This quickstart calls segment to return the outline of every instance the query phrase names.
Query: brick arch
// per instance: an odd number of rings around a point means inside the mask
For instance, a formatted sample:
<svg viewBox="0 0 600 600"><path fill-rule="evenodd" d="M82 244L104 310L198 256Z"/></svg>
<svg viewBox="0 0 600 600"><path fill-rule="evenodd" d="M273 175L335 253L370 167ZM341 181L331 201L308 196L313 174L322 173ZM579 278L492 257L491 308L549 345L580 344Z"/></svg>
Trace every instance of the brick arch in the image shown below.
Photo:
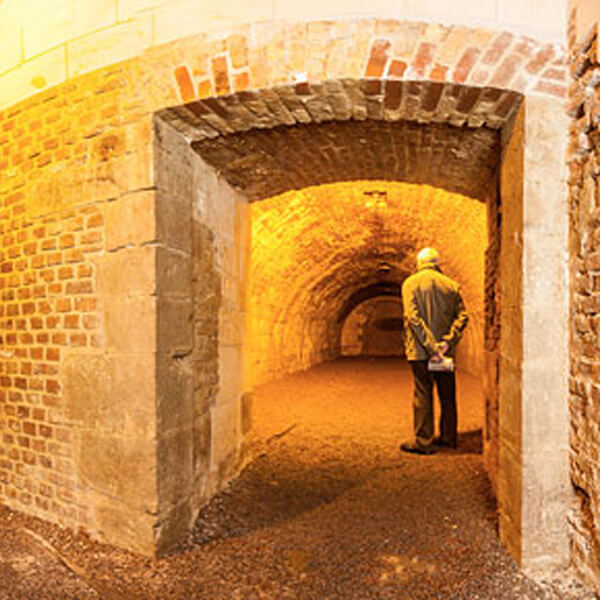
<svg viewBox="0 0 600 600"><path fill-rule="evenodd" d="M401 289L401 277L398 282L390 281L379 282L361 288L355 292L347 299L340 312L338 317L338 321L341 325L355 308L364 302L374 298L390 296L399 298Z"/></svg>
<svg viewBox="0 0 600 600"><path fill-rule="evenodd" d="M358 80L344 79L284 86L253 92L242 92L219 98L209 98L159 112L156 117L168 123L183 135L199 155L251 201L310 186L333 182L369 179L423 183L483 200L497 169L500 155L500 130L513 119L523 100L521 93L495 88L474 88L456 84L425 81Z"/></svg>
<svg viewBox="0 0 600 600"><path fill-rule="evenodd" d="M567 67L566 52L563 47L507 32L473 28L456 25L447 26L423 22L375 19L336 22L326 21L303 24L280 24L265 31L258 28L233 34L226 39L212 56L204 56L200 66L191 54L172 68L172 81L181 102L185 103L212 95L219 96L247 90L278 86L300 79L300 89L307 83L345 77L402 81L420 80L513 90L520 93L552 95L565 98L567 89ZM318 46L319 52L302 53L302 44Z"/></svg>
<svg viewBox="0 0 600 600"><path fill-rule="evenodd" d="M393 182L352 181L325 185L289 192L252 204L252 245L248 278L248 312L251 335L248 341L249 375L254 385L281 375L338 357L344 319L358 303L370 297L398 292L401 281L413 271L416 253L422 246L435 244L442 254L444 271L461 281L472 319L470 336L481 339L483 328L483 268L485 244L485 206L479 201L427 186ZM483 367L483 349L481 344L460 358L465 368L479 374ZM381 271L382 264L389 266L389 270Z"/></svg>

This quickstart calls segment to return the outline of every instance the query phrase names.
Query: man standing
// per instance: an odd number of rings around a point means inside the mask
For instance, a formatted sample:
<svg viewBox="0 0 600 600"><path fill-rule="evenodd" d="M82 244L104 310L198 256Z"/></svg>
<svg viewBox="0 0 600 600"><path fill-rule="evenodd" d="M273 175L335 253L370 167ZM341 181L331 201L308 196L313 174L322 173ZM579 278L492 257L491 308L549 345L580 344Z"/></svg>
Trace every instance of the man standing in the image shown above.
<svg viewBox="0 0 600 600"><path fill-rule="evenodd" d="M402 287L402 295L404 314L406 355L413 373L414 385L413 411L415 440L400 444L403 451L424 454L434 453L437 445L457 447L457 421L455 375L453 371L430 371L428 363L441 363L445 357L452 357L468 320L458 284L440 271L438 252L432 248L425 248L417 255L417 272L405 280ZM433 385L435 381L441 405L440 437L434 439L433 404Z"/></svg>

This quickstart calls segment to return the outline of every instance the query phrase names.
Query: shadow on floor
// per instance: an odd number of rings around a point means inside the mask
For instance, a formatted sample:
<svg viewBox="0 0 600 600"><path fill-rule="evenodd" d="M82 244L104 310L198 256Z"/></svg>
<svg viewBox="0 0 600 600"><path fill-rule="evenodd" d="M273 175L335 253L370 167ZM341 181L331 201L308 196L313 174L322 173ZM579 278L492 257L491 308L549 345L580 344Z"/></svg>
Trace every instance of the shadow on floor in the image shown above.
<svg viewBox="0 0 600 600"><path fill-rule="evenodd" d="M454 454L482 454L483 450L482 429L467 431L458 433L458 445L457 449L442 449L442 452L446 452Z"/></svg>
<svg viewBox="0 0 600 600"><path fill-rule="evenodd" d="M349 490L365 482L373 473L373 468L339 463L325 465L303 464L277 452L261 455L236 479L201 511L195 525L190 542L194 545L201 545L217 540L243 536L255 531L296 517L306 512L331 502Z"/></svg>

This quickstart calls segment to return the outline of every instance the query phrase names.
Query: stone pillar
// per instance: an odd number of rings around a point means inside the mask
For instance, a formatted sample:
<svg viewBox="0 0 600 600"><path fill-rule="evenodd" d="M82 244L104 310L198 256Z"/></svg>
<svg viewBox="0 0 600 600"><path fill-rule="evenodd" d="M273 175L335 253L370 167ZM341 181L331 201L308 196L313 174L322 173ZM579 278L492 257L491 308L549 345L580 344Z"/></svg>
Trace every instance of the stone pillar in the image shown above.
<svg viewBox="0 0 600 600"><path fill-rule="evenodd" d="M245 298L249 236L247 203L245 197L234 190L194 152L186 138L157 116L155 121L156 143L156 250L155 288L156 304L156 459L158 507L155 529L155 549L158 555L181 539L191 528L200 508L238 473L244 461L244 436L249 427L250 399L245 387Z"/></svg>
<svg viewBox="0 0 600 600"><path fill-rule="evenodd" d="M499 431L500 435L498 493L501 538L526 571L533 575L567 564L569 559L567 516L571 499L568 456L568 292L567 245L568 219L565 168L567 125L563 102L549 98L528 97L517 118L506 146L501 176L502 228L501 270L502 276L502 302Z"/></svg>

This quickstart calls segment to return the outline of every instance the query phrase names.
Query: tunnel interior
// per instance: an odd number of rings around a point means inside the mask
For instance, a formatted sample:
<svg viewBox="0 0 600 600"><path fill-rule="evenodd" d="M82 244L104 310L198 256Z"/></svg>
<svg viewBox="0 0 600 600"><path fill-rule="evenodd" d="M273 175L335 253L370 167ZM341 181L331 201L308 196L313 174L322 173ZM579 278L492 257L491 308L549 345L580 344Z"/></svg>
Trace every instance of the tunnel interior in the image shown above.
<svg viewBox="0 0 600 600"><path fill-rule="evenodd" d="M415 270L415 254L424 246L435 246L441 253L443 271L459 282L472 320L460 347L459 361L464 369L479 375L483 367L484 262L487 243L486 205L479 200L425 185L378 181L355 181L323 185L290 192L251 204L252 238L249 303L250 347L250 372L255 385L285 374L343 356L343 329L356 328L357 311L369 312L370 325L361 334L371 331L371 346L378 334L380 349L366 347L357 355L401 355L401 340L396 341L397 352L393 352L385 333L396 326L396 333L401 335L400 287L405 278Z"/></svg>
<svg viewBox="0 0 600 600"><path fill-rule="evenodd" d="M459 283L471 320L456 357L461 371L484 381L486 443L492 448L497 438L497 378L484 376L498 359L500 210L499 185L505 129L520 105L521 97L513 92L411 82L393 114L370 110L369 86L346 80L306 89L292 86L199 101L160 112L155 119L156 148L155 162L159 175L158 215L168 216L172 253L182 265L158 264L158 293L176 312L164 313L158 324L159 341L178 335L185 343L180 354L161 353L159 397L185 399L186 410L169 411L169 402L159 402L159 420L171 424L164 436L165 449L177 450L175 439L185 440L191 448L189 465L177 475L182 484L164 492L164 514L189 509L188 529L202 506L238 474L250 455L253 436L260 428L261 409L254 401L261 387L290 374L306 372L345 357L394 357L400 366L403 354L400 291L404 279L414 271L417 251L428 245L440 250L442 270ZM336 101L339 114L320 118L316 107ZM481 387L477 383L478 429L483 425ZM336 89L335 98L318 96ZM281 420L271 412L272 426ZM304 117L310 110L313 120L307 123ZM191 240L181 237L190 228ZM433 92L438 103L429 103Z"/></svg>

